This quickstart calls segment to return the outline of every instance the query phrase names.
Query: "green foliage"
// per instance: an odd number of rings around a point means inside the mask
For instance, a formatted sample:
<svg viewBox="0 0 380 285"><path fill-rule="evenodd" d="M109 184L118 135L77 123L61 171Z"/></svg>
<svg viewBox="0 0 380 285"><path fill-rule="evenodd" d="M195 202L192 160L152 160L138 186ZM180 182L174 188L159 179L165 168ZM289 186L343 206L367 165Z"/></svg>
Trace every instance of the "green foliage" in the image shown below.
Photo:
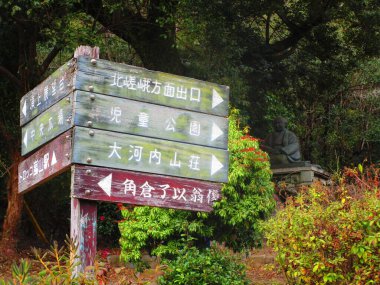
<svg viewBox="0 0 380 285"><path fill-rule="evenodd" d="M380 284L380 205L379 201L380 195L379 180L380 168L374 168L365 169L360 165L358 169L346 169L343 175L337 179L339 184L332 186L323 186L319 184L315 184L295 198L288 200L285 208L281 210L264 226L268 242L278 253L277 258L290 284Z"/></svg>
<svg viewBox="0 0 380 285"><path fill-rule="evenodd" d="M165 271L164 276L160 277L158 284L163 285L169 284L188 285L208 284L211 285L240 285L249 284L245 275L245 269L243 265L239 263L237 259L232 256L230 252L213 247L201 251L193 247L184 250L180 252L176 260L169 262L168 267Z"/></svg>
<svg viewBox="0 0 380 285"><path fill-rule="evenodd" d="M98 213L97 230L98 238L99 242L106 242L106 246L112 246L117 245L120 237L118 226L118 222L121 218L120 210L118 209L118 205L111 203L104 203L100 202L98 205L98 210L97 215Z"/></svg>
<svg viewBox="0 0 380 285"><path fill-rule="evenodd" d="M122 210L124 220L119 223L119 227L121 234L120 243L122 251L122 257L129 260L139 260L141 249L146 248L154 254L162 256L174 256L178 254L178 250L190 244L199 247L204 247L208 240L216 240L222 242L236 250L240 250L260 244L261 238L258 229L258 223L270 215L274 207L273 188L267 155L259 149L259 144L257 140L248 135L239 127L237 111L233 111L230 117L229 134L229 150L230 154L229 177L229 182L223 185L222 192L222 199L214 204L214 210L210 213L201 213L168 209L145 207L129 207Z"/></svg>

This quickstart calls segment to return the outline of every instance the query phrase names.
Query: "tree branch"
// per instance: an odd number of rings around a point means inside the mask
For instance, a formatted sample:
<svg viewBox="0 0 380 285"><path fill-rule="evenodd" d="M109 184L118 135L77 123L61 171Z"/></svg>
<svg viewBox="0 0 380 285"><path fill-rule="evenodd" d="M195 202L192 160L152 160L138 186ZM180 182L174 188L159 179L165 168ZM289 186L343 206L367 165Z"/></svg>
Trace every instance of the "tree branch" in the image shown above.
<svg viewBox="0 0 380 285"><path fill-rule="evenodd" d="M6 76L5 77L9 80L16 85L17 85L18 88L21 88L21 82L19 78L12 74L9 70L2 66L0 66L0 75Z"/></svg>
<svg viewBox="0 0 380 285"><path fill-rule="evenodd" d="M39 72L41 76L45 73L48 68L50 64L61 50L63 48L57 45L53 47L53 48L47 56L41 65Z"/></svg>

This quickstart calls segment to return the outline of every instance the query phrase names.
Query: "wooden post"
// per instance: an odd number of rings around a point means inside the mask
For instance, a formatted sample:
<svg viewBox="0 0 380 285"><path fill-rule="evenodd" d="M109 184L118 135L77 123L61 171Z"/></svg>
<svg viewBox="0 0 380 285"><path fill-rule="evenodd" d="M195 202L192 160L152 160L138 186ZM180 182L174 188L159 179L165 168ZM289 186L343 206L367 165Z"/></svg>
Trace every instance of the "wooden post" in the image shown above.
<svg viewBox="0 0 380 285"><path fill-rule="evenodd" d="M70 236L75 243L77 248L77 252L76 254L79 264L74 271L74 276L78 276L78 274L83 273L89 278L95 278L94 265L96 256L97 242L97 201L89 201L71 197L71 215ZM74 55L76 59L79 55L89 56L95 59L99 58L99 47L80 46L75 50ZM71 189L71 193L73 193L73 189Z"/></svg>
<svg viewBox="0 0 380 285"><path fill-rule="evenodd" d="M74 271L74 275L77 276L81 273L85 273L87 277L91 278L94 277L94 264L96 256L97 240L97 201L89 201L75 198L71 198L71 237L74 241L77 247L76 260L79 264Z"/></svg>

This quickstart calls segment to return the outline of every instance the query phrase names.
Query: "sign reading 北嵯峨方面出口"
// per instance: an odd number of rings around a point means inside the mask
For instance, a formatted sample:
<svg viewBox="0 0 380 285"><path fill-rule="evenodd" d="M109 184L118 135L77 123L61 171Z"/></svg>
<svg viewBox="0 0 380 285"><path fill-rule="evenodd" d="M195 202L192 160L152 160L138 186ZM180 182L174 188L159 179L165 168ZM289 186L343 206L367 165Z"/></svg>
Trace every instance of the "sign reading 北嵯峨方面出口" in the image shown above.
<svg viewBox="0 0 380 285"><path fill-rule="evenodd" d="M229 88L226 86L161 72L153 71L138 67L102 60L97 60L92 62L90 58L81 56L76 59L71 60L34 89L22 97L20 104L20 126L24 125L74 90L81 90L161 105L220 116L228 116L228 102Z"/></svg>

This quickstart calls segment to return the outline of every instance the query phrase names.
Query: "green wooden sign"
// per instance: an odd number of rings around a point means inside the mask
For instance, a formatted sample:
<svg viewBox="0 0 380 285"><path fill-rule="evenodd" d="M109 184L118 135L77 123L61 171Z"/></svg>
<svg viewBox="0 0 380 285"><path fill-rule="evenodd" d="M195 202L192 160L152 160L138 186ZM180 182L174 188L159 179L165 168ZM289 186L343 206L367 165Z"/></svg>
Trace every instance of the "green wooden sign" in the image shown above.
<svg viewBox="0 0 380 285"><path fill-rule="evenodd" d="M73 91L78 90L88 91L118 97L162 105L221 116L228 116L228 104L229 88L222 85L155 71L150 71L146 69L103 60L92 61L87 57L80 57L76 59L72 59L61 67L35 88L22 97L20 104L20 125L23 126Z"/></svg>
<svg viewBox="0 0 380 285"><path fill-rule="evenodd" d="M72 60L66 64L62 66L53 73L45 80L25 95L22 98L20 102L20 126L22 126L36 117L44 111L70 93L73 88L72 81L75 67Z"/></svg>
<svg viewBox="0 0 380 285"><path fill-rule="evenodd" d="M72 95L71 95L63 99L30 122L23 127L22 128L22 156L30 152L56 137L57 136L72 127Z"/></svg>
<svg viewBox="0 0 380 285"><path fill-rule="evenodd" d="M87 126L95 128L145 136L202 145L227 149L227 143L228 121L226 118L157 105L86 92L80 91L75 91L75 105L74 125Z"/></svg>
<svg viewBox="0 0 380 285"><path fill-rule="evenodd" d="M228 172L228 152L224 150L181 143L112 132L79 127L75 127L74 132L72 162L75 163L129 170L161 174L219 182L227 182Z"/></svg>
<svg viewBox="0 0 380 285"><path fill-rule="evenodd" d="M228 112L228 105L229 87L212 83L166 73L153 71L120 63L117 63L104 60L98 60L91 62L89 57L79 57L77 63L78 71L75 81L75 88L81 90L104 94L157 104L222 116L227 116Z"/></svg>

